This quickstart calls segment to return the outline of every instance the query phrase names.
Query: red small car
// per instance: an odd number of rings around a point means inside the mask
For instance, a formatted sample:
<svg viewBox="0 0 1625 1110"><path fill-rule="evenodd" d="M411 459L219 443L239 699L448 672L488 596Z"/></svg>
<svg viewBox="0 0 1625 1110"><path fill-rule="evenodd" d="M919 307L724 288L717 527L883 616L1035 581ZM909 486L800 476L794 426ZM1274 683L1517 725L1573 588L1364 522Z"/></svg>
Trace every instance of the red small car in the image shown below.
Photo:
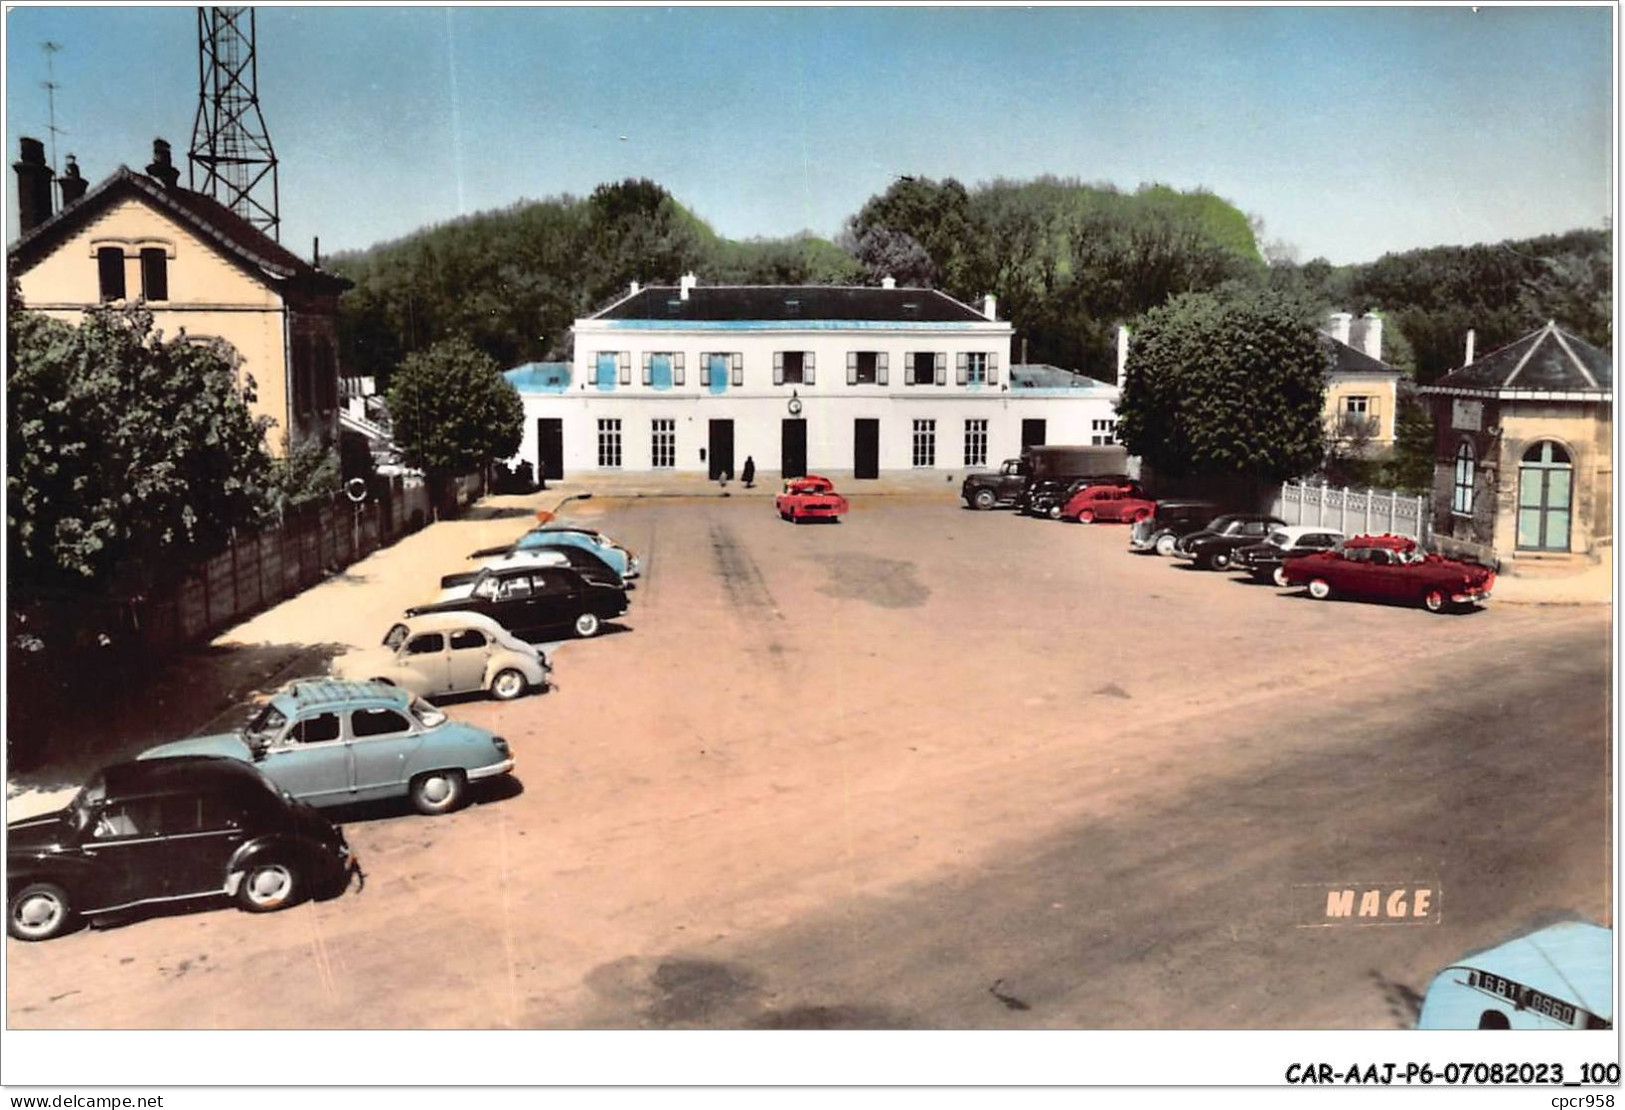
<svg viewBox="0 0 1625 1110"><path fill-rule="evenodd" d="M1061 509L1060 518L1086 524L1098 521L1137 522L1151 518L1156 509L1156 502L1148 498L1136 484L1122 485L1100 485L1086 487L1069 499Z"/></svg>
<svg viewBox="0 0 1625 1110"><path fill-rule="evenodd" d="M848 511L848 502L843 496L835 492L832 481L815 474L785 480L783 492L775 497L775 504L781 518L796 523L806 520L836 520Z"/></svg>
<svg viewBox="0 0 1625 1110"><path fill-rule="evenodd" d="M1419 605L1437 614L1454 605L1479 604L1489 600L1496 576L1491 568L1422 552L1412 537L1385 534L1351 537L1333 550L1283 561L1281 571L1287 585L1307 586L1311 596L1322 601L1338 594L1362 600L1386 600Z"/></svg>

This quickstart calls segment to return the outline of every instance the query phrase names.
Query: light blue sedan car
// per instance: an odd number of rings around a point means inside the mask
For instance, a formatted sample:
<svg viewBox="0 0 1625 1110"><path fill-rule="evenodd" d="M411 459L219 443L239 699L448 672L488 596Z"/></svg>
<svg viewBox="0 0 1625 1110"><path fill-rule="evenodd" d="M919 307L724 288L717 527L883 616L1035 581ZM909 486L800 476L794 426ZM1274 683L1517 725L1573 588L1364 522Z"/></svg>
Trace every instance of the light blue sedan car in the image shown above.
<svg viewBox="0 0 1625 1110"><path fill-rule="evenodd" d="M514 552L538 550L553 547L577 547L590 552L600 558L622 579L631 580L640 577L642 563L627 547L592 529L554 524L546 524L528 531L513 544L506 547L489 548L474 552L470 557L486 557Z"/></svg>
<svg viewBox="0 0 1625 1110"><path fill-rule="evenodd" d="M1572 921L1553 925L1486 950L1466 955L1435 977L1424 999L1416 1027L1420 1029L1611 1029L1613 988L1613 931L1587 922Z"/></svg>
<svg viewBox="0 0 1625 1110"><path fill-rule="evenodd" d="M512 772L514 760L506 740L474 725L451 721L435 707L392 684L311 679L293 682L271 697L241 732L206 736L164 744L141 753L140 760L185 755L222 755L250 762L290 795L319 808L405 795L420 813L432 815L453 811L465 801L469 783Z"/></svg>

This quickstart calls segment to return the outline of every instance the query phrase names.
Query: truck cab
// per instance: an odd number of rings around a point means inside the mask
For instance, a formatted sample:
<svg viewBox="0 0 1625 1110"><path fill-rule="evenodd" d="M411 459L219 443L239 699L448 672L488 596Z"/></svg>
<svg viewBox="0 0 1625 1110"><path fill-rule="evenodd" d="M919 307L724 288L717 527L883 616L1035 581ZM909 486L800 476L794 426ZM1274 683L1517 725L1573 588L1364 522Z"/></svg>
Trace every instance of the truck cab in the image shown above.
<svg viewBox="0 0 1625 1110"><path fill-rule="evenodd" d="M1024 487L1030 470L1027 460L1022 458L1004 460L997 472L974 472L967 475L962 484L961 495L967 506L979 510L990 510L996 507L1014 504Z"/></svg>

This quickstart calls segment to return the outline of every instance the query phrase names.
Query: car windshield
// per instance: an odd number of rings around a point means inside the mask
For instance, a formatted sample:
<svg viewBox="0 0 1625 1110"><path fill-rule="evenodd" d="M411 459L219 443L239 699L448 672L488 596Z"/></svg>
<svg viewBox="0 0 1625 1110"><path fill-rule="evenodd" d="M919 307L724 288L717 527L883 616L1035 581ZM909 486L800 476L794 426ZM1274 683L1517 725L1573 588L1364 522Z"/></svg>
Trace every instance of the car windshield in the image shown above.
<svg viewBox="0 0 1625 1110"><path fill-rule="evenodd" d="M473 588L472 595L479 598L486 599L496 598L498 586L498 580L492 575L483 575Z"/></svg>
<svg viewBox="0 0 1625 1110"><path fill-rule="evenodd" d="M88 825L91 813L99 802L105 798L106 790L104 777L99 773L89 780L74 797L67 808L67 820L75 832L83 831Z"/></svg>
<svg viewBox="0 0 1625 1110"><path fill-rule="evenodd" d="M1276 547L1284 549L1290 546L1291 540L1287 533L1283 531L1275 531L1270 533L1267 538L1266 542Z"/></svg>
<svg viewBox="0 0 1625 1110"><path fill-rule="evenodd" d="M266 704L250 721L245 730L245 734L249 739L267 741L274 738L283 729L287 722L286 716L272 704Z"/></svg>
<svg viewBox="0 0 1625 1110"><path fill-rule="evenodd" d="M384 646L392 650L398 650L409 634L408 626L398 623L392 626L382 641Z"/></svg>
<svg viewBox="0 0 1625 1110"><path fill-rule="evenodd" d="M411 713L424 728L432 728L444 723L447 719L445 714L428 702L420 698L414 698L410 705Z"/></svg>
<svg viewBox="0 0 1625 1110"><path fill-rule="evenodd" d="M1217 533L1224 533L1236 519L1235 517L1226 515L1217 517L1211 520L1206 526L1204 530Z"/></svg>

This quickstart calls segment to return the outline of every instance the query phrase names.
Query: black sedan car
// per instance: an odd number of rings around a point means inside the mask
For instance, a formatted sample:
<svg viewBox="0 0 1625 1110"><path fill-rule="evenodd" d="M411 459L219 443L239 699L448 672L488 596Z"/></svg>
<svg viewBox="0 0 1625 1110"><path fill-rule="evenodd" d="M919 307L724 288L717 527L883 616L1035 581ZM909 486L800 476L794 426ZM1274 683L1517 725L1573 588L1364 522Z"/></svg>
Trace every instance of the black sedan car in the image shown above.
<svg viewBox="0 0 1625 1110"><path fill-rule="evenodd" d="M1262 542L1272 530L1285 524L1281 518L1263 514L1228 514L1213 519L1206 528L1181 537L1175 544L1173 553L1175 557L1194 561L1198 568L1213 570L1225 570L1232 564L1235 551L1242 547Z"/></svg>
<svg viewBox="0 0 1625 1110"><path fill-rule="evenodd" d="M107 915L149 904L227 896L252 913L286 908L306 896L330 896L343 892L357 868L342 832L307 805L286 795L250 764L224 757L190 756L112 764L93 776L63 810L7 824L7 932L21 941L41 941L61 934L82 917Z"/></svg>
<svg viewBox="0 0 1625 1110"><path fill-rule="evenodd" d="M584 638L597 634L603 623L624 613L629 605L626 590L593 582L569 567L505 567L484 569L470 582L445 589L435 601L406 610L408 618L434 612L473 611L490 617L514 634L531 642L564 630Z"/></svg>

